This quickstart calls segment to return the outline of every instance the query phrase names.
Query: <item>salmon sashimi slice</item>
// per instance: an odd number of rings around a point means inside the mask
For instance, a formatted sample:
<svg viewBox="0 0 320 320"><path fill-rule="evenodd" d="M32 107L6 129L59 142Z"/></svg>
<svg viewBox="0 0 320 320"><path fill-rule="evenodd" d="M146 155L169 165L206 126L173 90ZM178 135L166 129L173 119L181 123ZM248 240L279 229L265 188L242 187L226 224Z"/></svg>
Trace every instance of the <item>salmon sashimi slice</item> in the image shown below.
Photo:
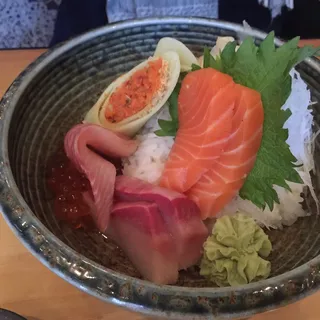
<svg viewBox="0 0 320 320"><path fill-rule="evenodd" d="M146 182L139 179L125 176L117 176L115 186L115 199L121 201L145 201L155 203L159 210L173 239L176 248L177 258L179 262L179 269L185 269L197 263L201 257L204 242L208 235L207 229L204 224L201 218L200 211L196 204L184 195L172 190L166 189Z"/></svg>
<svg viewBox="0 0 320 320"><path fill-rule="evenodd" d="M199 206L203 219L214 216L235 196L242 186L247 176L253 168L260 145L262 137L263 130L264 112L260 94L256 91L240 85L236 85L234 89L237 94L236 104L232 121L232 129L227 146L220 158L213 161L212 166L187 193L187 196Z"/></svg>
<svg viewBox="0 0 320 320"><path fill-rule="evenodd" d="M87 124L80 124L75 126L67 132L64 141L64 148L67 156L80 172L84 173L89 180L92 190L94 209L92 213L97 226L101 232L105 231L109 222L109 218L113 201L116 173L116 169L114 165L95 152L96 151L103 155L115 157L126 157L132 154L137 148L137 142L123 137L97 125Z"/></svg>
<svg viewBox="0 0 320 320"><path fill-rule="evenodd" d="M157 284L172 284L176 282L178 278L178 264L175 246L173 237L168 231L163 218L158 209L157 205L153 203L140 201L142 202L120 202L115 204L112 209L109 226L106 233L119 245L144 278Z"/></svg>
<svg viewBox="0 0 320 320"><path fill-rule="evenodd" d="M232 78L227 75L210 68L206 68L190 73L183 79L178 99L179 127L174 144L171 150L160 181L161 186L183 193L190 189L211 166L214 160L218 159L226 147L232 128L232 119L236 99L235 84Z"/></svg>

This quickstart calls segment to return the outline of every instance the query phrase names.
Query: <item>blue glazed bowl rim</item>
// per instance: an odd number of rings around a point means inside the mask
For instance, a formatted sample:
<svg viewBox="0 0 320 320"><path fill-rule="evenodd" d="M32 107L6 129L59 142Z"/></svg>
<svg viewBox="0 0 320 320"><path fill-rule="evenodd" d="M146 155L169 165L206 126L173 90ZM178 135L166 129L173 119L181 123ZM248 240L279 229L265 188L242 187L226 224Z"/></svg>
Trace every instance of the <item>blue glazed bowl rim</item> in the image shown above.
<svg viewBox="0 0 320 320"><path fill-rule="evenodd" d="M319 290L319 285L309 286L304 285L305 281L309 281L320 274L320 255L310 261L291 271L265 280L233 288L198 288L163 286L159 286L149 282L124 275L106 268L79 254L60 240L53 234L38 220L21 195L15 181L9 164L8 149L8 134L13 111L23 93L36 75L57 58L78 45L96 37L135 27L142 27L151 25L170 24L194 25L220 28L253 36L262 39L267 34L255 29L250 31L246 30L240 25L212 19L196 18L164 17L133 20L109 25L91 31L76 37L62 44L58 44L43 54L26 68L15 80L2 98L0 105L0 181L2 185L1 196L8 193L12 197L11 202L4 200L0 203L1 212L14 233L31 253L46 266L55 273L76 287L104 301L110 302L126 308L153 316L168 316L167 311L158 309L154 307L147 307L128 301L119 295L111 296L103 292L86 287L84 280L69 269L62 271L51 263L50 258L39 251L37 243L30 238L26 237L24 233L24 223L28 228L33 228L41 237L61 254L70 258L70 261L80 261L85 266L106 276L115 283L124 283L129 282L135 287L143 287L150 292L154 292L159 296L177 296L187 298L192 297L217 298L221 296L233 296L258 293L265 293L279 287L288 287L294 282L301 285L301 289L284 300L272 299L268 305L261 307L254 302L250 308L237 312L225 312L216 314L221 318L230 319L234 317L246 317L264 311L271 310L282 305L296 301ZM313 59L307 59L305 63L320 74L320 63ZM187 318L177 310L170 310L170 314L178 318ZM276 38L276 45L282 45L282 41ZM22 214L17 218L14 212L18 210Z"/></svg>

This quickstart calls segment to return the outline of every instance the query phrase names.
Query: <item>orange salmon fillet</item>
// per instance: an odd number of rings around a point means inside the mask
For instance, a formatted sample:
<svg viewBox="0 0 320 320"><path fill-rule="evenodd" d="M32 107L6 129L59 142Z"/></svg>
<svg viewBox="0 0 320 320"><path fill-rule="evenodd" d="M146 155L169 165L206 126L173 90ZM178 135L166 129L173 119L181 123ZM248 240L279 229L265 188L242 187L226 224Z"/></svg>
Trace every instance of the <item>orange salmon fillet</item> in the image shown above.
<svg viewBox="0 0 320 320"><path fill-rule="evenodd" d="M190 189L212 165L220 156L226 148L232 128L232 118L234 113L235 103L237 96L236 85L231 77L227 75L210 68L206 68L190 73L184 78L179 95L178 100L179 128L174 143L165 166L163 174L160 180L160 186L182 193Z"/></svg>
<svg viewBox="0 0 320 320"><path fill-rule="evenodd" d="M240 85L236 85L234 89L237 94L236 103L232 120L232 129L226 149L219 159L213 160L211 169L207 171L193 187L187 192L187 196L199 206L203 219L214 216L235 196L242 186L248 174L253 168L260 145L262 137L264 116L263 107L260 94L256 91Z"/></svg>

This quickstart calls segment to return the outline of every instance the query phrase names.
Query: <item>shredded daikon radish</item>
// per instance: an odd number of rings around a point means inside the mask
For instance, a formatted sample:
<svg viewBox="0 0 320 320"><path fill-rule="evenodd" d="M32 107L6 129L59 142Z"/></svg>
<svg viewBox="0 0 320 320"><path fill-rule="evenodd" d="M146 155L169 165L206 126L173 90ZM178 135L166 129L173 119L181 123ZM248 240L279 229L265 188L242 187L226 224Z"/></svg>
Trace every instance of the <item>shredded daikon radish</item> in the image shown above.
<svg viewBox="0 0 320 320"><path fill-rule="evenodd" d="M311 145L313 134L312 128L313 120L312 110L309 107L311 103L311 95L305 82L301 78L300 74L293 69L290 73L292 80L292 90L290 95L286 102L281 109L285 110L289 109L291 111L291 115L284 125L284 128L288 129L289 136L288 137L287 142L293 155L297 158L297 164L302 164L307 172L314 170L314 164Z"/></svg>
<svg viewBox="0 0 320 320"><path fill-rule="evenodd" d="M274 208L271 212L268 207L263 210L258 208L250 201L241 199L239 195L224 208L220 215L232 215L238 212L244 213L252 217L257 223L263 227L278 229L282 229L283 226L291 226L299 217L303 217L309 215L309 213L304 211L301 205L303 199L301 195L303 191L304 185L295 183L288 182L292 192L278 186L274 186L280 200L280 204L275 204ZM298 171L301 177L306 173Z"/></svg>
<svg viewBox="0 0 320 320"><path fill-rule="evenodd" d="M296 70L292 70L290 74L292 78L292 88L291 93L282 109L285 110L289 109L291 111L291 115L284 125L284 128L288 129L288 137L287 142L293 155L297 158L297 164L301 166L300 171L304 173L300 175L304 182L309 188L312 196L316 203L318 212L319 214L319 203L312 184L311 173L314 170L315 166L313 154L314 150L313 117L310 105L312 104L311 99L311 94L306 84L302 79L300 75Z"/></svg>

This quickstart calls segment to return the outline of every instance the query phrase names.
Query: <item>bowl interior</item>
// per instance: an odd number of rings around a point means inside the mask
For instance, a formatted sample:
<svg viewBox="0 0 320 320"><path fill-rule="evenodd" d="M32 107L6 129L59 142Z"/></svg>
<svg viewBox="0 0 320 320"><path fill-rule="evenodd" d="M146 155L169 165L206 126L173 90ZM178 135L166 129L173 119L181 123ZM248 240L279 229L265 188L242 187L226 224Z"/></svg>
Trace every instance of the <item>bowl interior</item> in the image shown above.
<svg viewBox="0 0 320 320"><path fill-rule="evenodd" d="M52 205L52 195L47 187L46 173L50 157L57 149L61 148L64 135L72 126L81 121L84 115L96 101L106 86L119 75L127 71L152 54L159 39L166 36L174 37L184 42L195 54L200 55L204 46L212 47L218 36L237 36L234 31L209 26L177 24L155 24L144 27L135 27L101 35L76 46L58 57L35 77L22 95L14 112L8 136L10 165L18 187L27 203L41 222L66 244L85 256L106 267L124 274L140 278L139 274L122 252L112 241L93 231L76 230L56 220ZM310 260L319 254L320 246L320 219L315 213L315 208L308 195L304 204L313 214L308 217L298 220L295 224L280 231L268 231L273 245L272 260L272 276L291 270ZM319 102L319 74L315 73L307 64L301 64L299 70L312 91L314 101ZM199 276L196 268L181 272L178 285L196 287L213 286ZM319 110L320 106L319 103L312 105L316 116L316 122L320 120ZM317 142L315 156L319 159L319 146ZM314 183L318 194L318 181L316 177ZM315 123L315 131L319 127Z"/></svg>

